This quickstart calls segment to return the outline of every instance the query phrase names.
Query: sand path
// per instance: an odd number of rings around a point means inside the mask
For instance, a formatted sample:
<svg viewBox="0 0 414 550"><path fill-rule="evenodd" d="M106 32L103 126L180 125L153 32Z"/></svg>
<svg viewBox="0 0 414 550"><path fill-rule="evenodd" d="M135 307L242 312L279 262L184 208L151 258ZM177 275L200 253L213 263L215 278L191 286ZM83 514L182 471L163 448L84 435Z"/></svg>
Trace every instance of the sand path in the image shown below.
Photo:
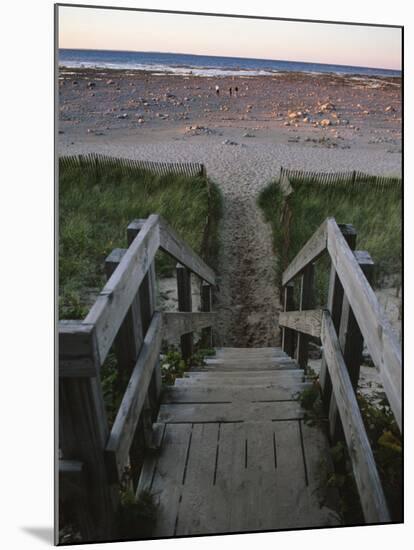
<svg viewBox="0 0 414 550"><path fill-rule="evenodd" d="M381 174L399 173L401 169L401 155L385 153L383 148L368 151L362 147L349 150L336 150L270 142L266 137L243 138L244 129L240 128L225 129L222 136L173 136L155 131L151 136L125 135L83 138L81 142L71 143L64 138L59 145L60 154L73 154L95 152L124 157L171 162L203 162L206 166L208 176L219 185L224 197L224 210L220 231L222 245L219 260L219 288L215 295L214 309L218 312L217 344L229 346L274 346L279 344L278 315L280 308L278 291L274 283L276 259L272 246L270 227L264 223L261 212L256 204L257 195L264 186L278 175L281 166L321 171L354 169ZM234 140L238 145L223 144L226 139Z"/></svg>

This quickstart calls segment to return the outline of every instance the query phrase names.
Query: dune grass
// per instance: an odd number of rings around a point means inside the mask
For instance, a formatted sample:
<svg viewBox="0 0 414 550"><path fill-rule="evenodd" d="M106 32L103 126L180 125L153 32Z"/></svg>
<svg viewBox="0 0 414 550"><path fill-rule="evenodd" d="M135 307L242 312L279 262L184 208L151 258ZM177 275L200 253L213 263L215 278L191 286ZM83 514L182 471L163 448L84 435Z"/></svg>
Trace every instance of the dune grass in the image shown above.
<svg viewBox="0 0 414 550"><path fill-rule="evenodd" d="M402 255L402 221L401 182L380 187L374 184L358 182L348 182L332 185L324 185L311 181L296 181L293 177L290 181L294 191L286 200L277 181L270 183L261 193L258 200L267 221L271 223L275 248L280 260L277 268L279 283L283 271L326 217L334 217L338 223L352 223L357 231L357 249L369 251L375 263L374 287L401 285ZM328 273L324 271L318 275L317 286L317 297L322 301L326 293ZM290 209L291 216L290 223L281 222L283 208Z"/></svg>
<svg viewBox="0 0 414 550"><path fill-rule="evenodd" d="M87 165L71 167L60 162L59 191L59 314L61 319L79 319L85 316L96 295L105 283L104 260L114 247L126 247L126 228L134 218L144 218L153 213L160 214L181 235L184 240L214 268L214 264L218 246L217 225L221 209L221 198L217 187L204 177L192 177L172 174L161 176L133 167L126 169L121 163L113 162L106 164L104 170L92 161ZM173 273L175 262L166 255L160 253L156 259L156 270L161 277ZM206 221L209 216L210 222L207 229Z"/></svg>

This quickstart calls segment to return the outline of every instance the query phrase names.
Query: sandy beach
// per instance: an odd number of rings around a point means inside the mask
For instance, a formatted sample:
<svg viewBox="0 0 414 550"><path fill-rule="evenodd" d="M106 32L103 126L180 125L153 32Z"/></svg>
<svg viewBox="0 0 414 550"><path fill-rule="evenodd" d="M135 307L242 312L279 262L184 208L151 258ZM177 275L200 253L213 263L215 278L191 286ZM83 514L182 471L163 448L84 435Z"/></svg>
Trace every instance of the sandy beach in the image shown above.
<svg viewBox="0 0 414 550"><path fill-rule="evenodd" d="M276 260L272 247L270 229L264 222L256 203L257 194L268 182L277 177L281 167L323 171L360 170L374 174L401 175L401 82L399 78L348 76L326 74L282 73L273 76L229 77L216 78L88 69L61 69L59 75L60 118L59 122L58 153L64 155L94 152L123 157L170 162L200 162L205 164L208 176L220 186L224 199L224 212L221 229L222 250L219 260L219 285L215 307L219 314L218 332L221 346L273 346L280 344L278 327L279 297L274 281ZM215 90L217 84L221 90L218 96Z"/></svg>

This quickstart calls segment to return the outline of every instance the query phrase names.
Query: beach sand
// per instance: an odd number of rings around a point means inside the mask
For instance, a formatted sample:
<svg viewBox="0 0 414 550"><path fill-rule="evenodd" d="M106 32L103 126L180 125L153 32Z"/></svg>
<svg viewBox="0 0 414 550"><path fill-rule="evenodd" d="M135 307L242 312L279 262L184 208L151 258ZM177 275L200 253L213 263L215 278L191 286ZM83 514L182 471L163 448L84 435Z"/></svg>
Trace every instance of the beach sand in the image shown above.
<svg viewBox="0 0 414 550"><path fill-rule="evenodd" d="M283 73L273 76L207 78L191 76L155 75L139 72L80 69L61 69L59 76L59 97L60 109L58 153L64 155L94 152L123 157L168 162L200 162L206 166L208 176L220 186L224 199L224 213L220 228L222 245L218 266L219 286L214 306L219 316L216 344L231 346L271 346L281 344L278 326L279 298L274 279L277 259L272 247L270 228L264 222L256 201L259 191L279 174L280 167L322 171L359 170L374 174L401 175L401 80L397 78L344 76ZM217 83L220 88L220 96L213 90Z"/></svg>

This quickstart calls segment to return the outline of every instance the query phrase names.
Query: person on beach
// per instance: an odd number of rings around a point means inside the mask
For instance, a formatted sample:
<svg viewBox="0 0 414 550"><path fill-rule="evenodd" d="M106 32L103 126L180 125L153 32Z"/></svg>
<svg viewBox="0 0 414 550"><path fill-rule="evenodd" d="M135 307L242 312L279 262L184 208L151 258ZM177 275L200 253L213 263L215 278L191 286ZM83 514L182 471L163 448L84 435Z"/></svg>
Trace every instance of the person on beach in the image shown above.
<svg viewBox="0 0 414 550"><path fill-rule="evenodd" d="M216 94L218 97L219 93L219 86L217 85L215 85Z"/></svg>
<svg viewBox="0 0 414 550"><path fill-rule="evenodd" d="M236 86L234 90L235 94L236 98L238 94L238 87Z"/></svg>
<svg viewBox="0 0 414 550"><path fill-rule="evenodd" d="M229 88L229 94L231 98L232 95L232 87Z"/></svg>

